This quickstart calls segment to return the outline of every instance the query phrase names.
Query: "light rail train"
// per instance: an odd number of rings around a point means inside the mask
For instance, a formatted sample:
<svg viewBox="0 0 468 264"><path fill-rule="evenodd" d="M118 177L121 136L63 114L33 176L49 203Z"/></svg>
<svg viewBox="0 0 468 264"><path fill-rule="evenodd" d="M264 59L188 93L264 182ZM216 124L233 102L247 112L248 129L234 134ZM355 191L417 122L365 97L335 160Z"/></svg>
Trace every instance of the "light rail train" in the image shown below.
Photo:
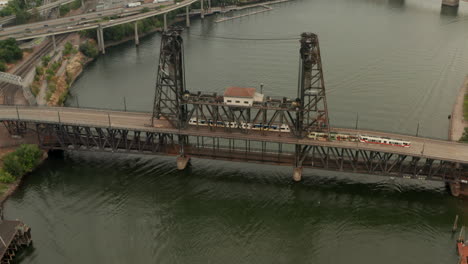
<svg viewBox="0 0 468 264"><path fill-rule="evenodd" d="M410 147L412 142L403 140L386 137L373 136L356 134L341 133L331 132L330 134L322 132L310 132L307 137L314 140L324 141L328 141L329 137L331 141L339 141L360 142L370 144L376 144L392 146L405 147ZM192 118L188 121L190 125L208 126L213 126L215 125L220 127L237 128L268 131L275 132L291 132L289 126L285 124L274 124L270 125L246 123L247 122L241 122L239 126L236 122L232 122L214 121L210 119L206 120L199 120L196 118Z"/></svg>

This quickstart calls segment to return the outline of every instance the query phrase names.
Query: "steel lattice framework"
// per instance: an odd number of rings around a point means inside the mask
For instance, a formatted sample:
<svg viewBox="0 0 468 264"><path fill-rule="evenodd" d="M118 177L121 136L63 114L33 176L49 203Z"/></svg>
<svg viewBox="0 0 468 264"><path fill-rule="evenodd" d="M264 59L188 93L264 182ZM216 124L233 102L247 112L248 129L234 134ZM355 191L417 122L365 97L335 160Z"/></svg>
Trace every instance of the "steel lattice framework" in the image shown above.
<svg viewBox="0 0 468 264"><path fill-rule="evenodd" d="M310 131L323 131L330 132L325 86L318 37L316 34L310 33L302 33L300 43L301 43L300 54L300 66L298 92L298 96L302 110L297 112L298 125L301 131L307 132Z"/></svg>
<svg viewBox="0 0 468 264"><path fill-rule="evenodd" d="M182 102L182 97L185 90L184 62L183 47L183 40L178 29L174 29L163 33L161 43L156 86L152 122L153 123L155 119L160 119L162 118L167 120L175 127L180 128L185 127L187 111L187 105Z"/></svg>
<svg viewBox="0 0 468 264"><path fill-rule="evenodd" d="M329 133L329 125L324 82L319 45L317 36L312 33L303 33L301 36L299 86L296 99L267 97L263 102L257 102L248 107L227 105L223 103L223 97L216 94L191 93L185 89L183 50L183 44L179 30L164 33L161 42L161 52L159 64L153 115L153 119L167 118L173 126L179 128L187 128L190 119L195 118L199 120L213 120L209 126L213 129L221 129L229 131L234 128L248 134L250 130L242 127L241 123L251 123L267 125L288 125L293 135L300 138L306 136L309 131L325 131ZM230 127L225 127L227 121L234 126Z"/></svg>
<svg viewBox="0 0 468 264"><path fill-rule="evenodd" d="M217 137L195 136L184 136L181 142L181 135L157 132L141 131L128 129L59 124L37 123L30 127L37 133L39 143L42 148L82 151L96 151L129 153L173 155L180 155L180 149L184 144L185 154L192 157L258 163L290 166L299 157L301 163L304 167L338 171L374 174L387 176L449 182L458 182L460 178L464 179L468 178L468 171L456 163L422 157L358 149L312 145L303 145L298 156L294 149L294 145L256 140L227 139Z"/></svg>
<svg viewBox="0 0 468 264"><path fill-rule="evenodd" d="M330 133L324 81L318 37L312 33L305 33L301 35L299 82L296 99L267 97L263 102L256 102L251 106L247 107L228 105L223 102L223 97L216 94L191 93L185 89L183 49L183 43L179 30L172 30L162 35L161 47L153 115L153 124L155 119L165 118L175 127L181 129L188 128L190 119L203 120L211 120L210 129L221 129L226 131L239 130L245 133L251 133L251 129L243 127L242 123L260 124L269 126L276 125L287 125L293 135L299 138L303 138L311 131L323 131ZM304 152L303 146L295 145L296 158L294 163L295 167L301 167L303 159L300 154ZM184 149L182 146L180 151L183 156Z"/></svg>

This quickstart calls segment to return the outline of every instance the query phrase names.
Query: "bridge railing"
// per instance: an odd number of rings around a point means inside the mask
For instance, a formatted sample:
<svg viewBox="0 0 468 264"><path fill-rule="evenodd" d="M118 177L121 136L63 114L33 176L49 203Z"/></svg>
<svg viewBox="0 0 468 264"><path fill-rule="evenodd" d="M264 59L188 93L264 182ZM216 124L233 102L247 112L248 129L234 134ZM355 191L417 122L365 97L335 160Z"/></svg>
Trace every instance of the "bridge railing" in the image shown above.
<svg viewBox="0 0 468 264"><path fill-rule="evenodd" d="M79 107L71 107L49 106L39 106L17 105L0 105L0 109L4 108L8 108L15 107L19 110L24 109L36 109L34 108L54 110L58 112L65 111L69 112L90 111L97 111L110 114L110 117L112 117L112 113L120 112L120 113L124 112L128 113L141 114L151 115L152 112L150 111L127 109L127 110L120 108ZM412 138L417 139L423 138L429 140L441 140L451 144L459 144L458 142L450 141L443 139L434 137L420 136L415 136L415 134L400 132L402 131L392 132L369 128L357 129L349 127L331 127L332 131L347 133L351 133L372 134L391 137L394 138L394 137L403 136L410 139ZM88 126L92 122L80 124L78 123L69 123L71 124L84 125ZM58 115L54 120L49 121L53 123L56 123L58 119ZM36 121L34 120L29 120L21 119L21 121ZM66 122L61 122L64 124Z"/></svg>

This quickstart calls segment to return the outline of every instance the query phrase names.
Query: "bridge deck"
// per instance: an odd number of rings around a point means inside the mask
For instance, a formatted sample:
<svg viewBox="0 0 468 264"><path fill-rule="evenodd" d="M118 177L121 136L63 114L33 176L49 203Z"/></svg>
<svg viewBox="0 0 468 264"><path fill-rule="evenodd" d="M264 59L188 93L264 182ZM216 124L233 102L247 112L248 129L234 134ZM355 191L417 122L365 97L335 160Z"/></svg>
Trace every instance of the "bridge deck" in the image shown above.
<svg viewBox="0 0 468 264"><path fill-rule="evenodd" d="M313 140L308 138L298 139L285 133L263 132L242 133L233 129L231 133L222 128L218 128L214 130L204 127L194 127L184 130L175 129L170 126L164 121L157 122L153 128L150 124L151 113L95 110L95 109L48 107L21 107L17 108L13 106L2 106L0 109L0 120L17 120L19 115L19 120L40 123L59 123L73 125L108 128L110 123L111 128L116 128L140 131L145 131L178 134L193 136L201 136L262 141L290 144L315 145L375 151L423 157L434 159L468 164L468 145L454 142L395 134L360 130L334 128L333 131L363 134L381 136L386 136L411 141L411 147L408 148L370 144L355 142L333 141L329 142Z"/></svg>

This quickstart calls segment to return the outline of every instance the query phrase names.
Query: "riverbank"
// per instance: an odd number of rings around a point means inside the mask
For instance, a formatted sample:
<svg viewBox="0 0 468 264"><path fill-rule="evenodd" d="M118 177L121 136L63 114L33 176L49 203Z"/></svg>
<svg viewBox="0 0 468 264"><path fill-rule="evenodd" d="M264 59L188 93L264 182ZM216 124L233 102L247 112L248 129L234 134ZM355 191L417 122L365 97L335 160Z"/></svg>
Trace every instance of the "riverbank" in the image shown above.
<svg viewBox="0 0 468 264"><path fill-rule="evenodd" d="M466 118L468 110L468 100L467 96L468 92L468 74L464 80L460 88L454 104L452 112L450 121L449 136L449 140L454 141L459 141L463 135L465 128L468 128L468 119Z"/></svg>
<svg viewBox="0 0 468 264"><path fill-rule="evenodd" d="M30 169L21 174L16 176L14 181L10 183L4 182L0 182L0 207L2 207L6 199L18 188L21 183L23 178L30 173L34 171L48 156L46 151L40 150L40 158L37 160L35 165ZM20 146L0 148L0 169L4 171L4 158L14 152L18 150Z"/></svg>

